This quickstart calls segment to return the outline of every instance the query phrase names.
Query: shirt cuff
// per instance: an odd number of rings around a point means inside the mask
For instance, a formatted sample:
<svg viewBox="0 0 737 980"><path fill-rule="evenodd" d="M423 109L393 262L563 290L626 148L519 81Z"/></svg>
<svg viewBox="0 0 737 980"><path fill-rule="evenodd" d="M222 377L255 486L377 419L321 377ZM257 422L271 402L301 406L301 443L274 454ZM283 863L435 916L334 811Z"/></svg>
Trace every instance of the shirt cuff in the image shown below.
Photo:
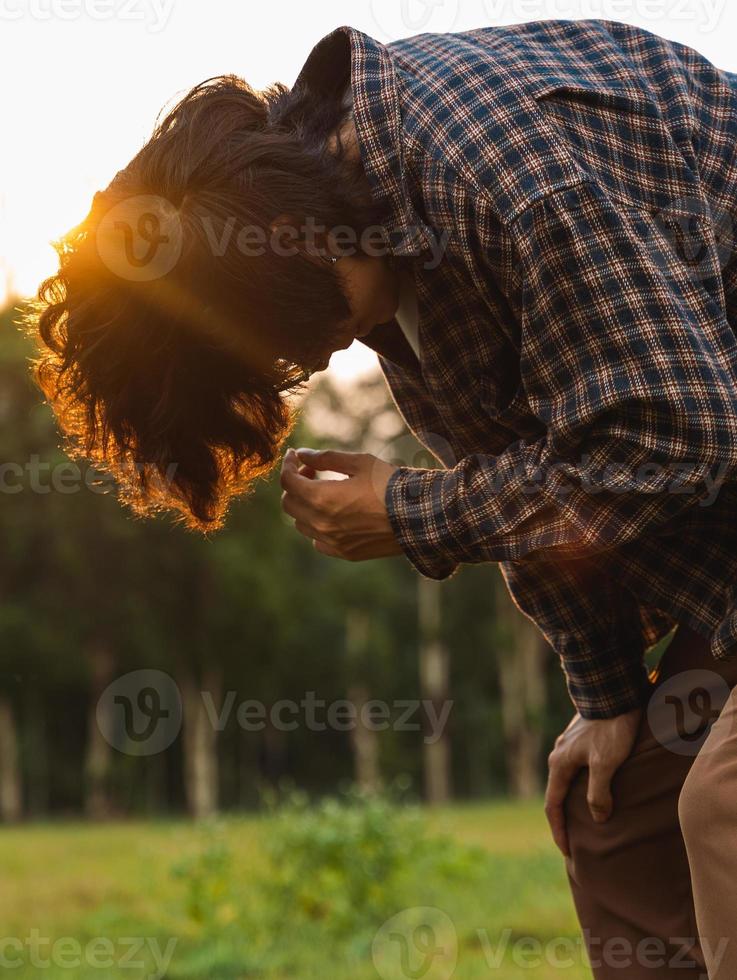
<svg viewBox="0 0 737 980"><path fill-rule="evenodd" d="M405 555L417 570L426 577L437 580L446 579L456 571L459 563L450 551L443 530L445 525L441 497L443 471L399 467L391 476L386 487L385 502L389 519L395 535Z"/></svg>
<svg viewBox="0 0 737 980"><path fill-rule="evenodd" d="M653 684L650 680L646 666L643 664L638 666L633 665L631 670L610 674L607 695L591 699L589 691L579 689L568 677L568 689L575 706L582 718L590 720L599 720L610 719L637 709L644 709L653 691Z"/></svg>

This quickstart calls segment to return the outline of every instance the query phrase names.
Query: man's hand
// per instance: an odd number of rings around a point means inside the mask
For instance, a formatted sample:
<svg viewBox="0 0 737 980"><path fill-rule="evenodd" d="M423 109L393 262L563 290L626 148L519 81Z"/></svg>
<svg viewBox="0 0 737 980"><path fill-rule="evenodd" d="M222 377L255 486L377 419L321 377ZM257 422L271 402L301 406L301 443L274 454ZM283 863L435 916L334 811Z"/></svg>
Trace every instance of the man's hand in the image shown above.
<svg viewBox="0 0 737 980"><path fill-rule="evenodd" d="M297 530L313 541L316 549L326 555L352 561L360 561L401 554L402 550L391 527L384 500L387 485L395 467L369 454L303 449L289 449L285 455L281 471L282 509L294 519ZM333 480L316 480L317 471L329 471L345 474L349 479Z"/></svg>
<svg viewBox="0 0 737 980"><path fill-rule="evenodd" d="M613 811L611 782L616 772L629 756L634 746L642 716L642 709L637 709L611 719L599 720L587 720L577 714L556 742L549 759L549 778L545 802L545 810L556 844L565 856L570 856L570 852L564 812L564 803L574 779L582 768L589 768L587 800L594 822L605 823Z"/></svg>

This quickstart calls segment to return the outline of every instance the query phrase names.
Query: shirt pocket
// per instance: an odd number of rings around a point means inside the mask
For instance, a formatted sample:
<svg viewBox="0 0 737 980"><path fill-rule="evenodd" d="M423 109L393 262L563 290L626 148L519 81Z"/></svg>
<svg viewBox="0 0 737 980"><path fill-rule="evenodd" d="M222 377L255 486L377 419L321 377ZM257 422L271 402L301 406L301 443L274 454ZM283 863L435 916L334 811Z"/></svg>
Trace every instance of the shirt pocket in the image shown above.
<svg viewBox="0 0 737 980"><path fill-rule="evenodd" d="M676 215L692 213L694 200L701 197L700 181L656 103L643 92L625 92L591 86L565 83L548 85L535 94L536 101L548 124L588 178L599 184L612 198L630 207Z"/></svg>

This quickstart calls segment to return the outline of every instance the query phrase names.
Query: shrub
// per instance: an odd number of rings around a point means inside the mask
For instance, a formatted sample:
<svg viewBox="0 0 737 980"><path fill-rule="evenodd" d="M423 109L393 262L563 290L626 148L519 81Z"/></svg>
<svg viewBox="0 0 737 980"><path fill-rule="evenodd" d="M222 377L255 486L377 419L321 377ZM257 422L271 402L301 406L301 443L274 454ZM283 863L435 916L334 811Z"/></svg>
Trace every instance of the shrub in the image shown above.
<svg viewBox="0 0 737 980"><path fill-rule="evenodd" d="M312 804L303 794L293 793L273 807L263 826L265 866L258 871L238 866L216 827L210 829L211 838L201 852L179 865L176 873L187 884L187 913L212 939L231 931L234 937L259 937L259 947L266 936L273 952L325 939L336 952L339 946L352 955L367 955L374 934L384 921L403 909L440 900L449 883L474 881L489 866L487 853L442 836L428 834L424 817L419 807L405 806L386 796L364 796L354 791Z"/></svg>

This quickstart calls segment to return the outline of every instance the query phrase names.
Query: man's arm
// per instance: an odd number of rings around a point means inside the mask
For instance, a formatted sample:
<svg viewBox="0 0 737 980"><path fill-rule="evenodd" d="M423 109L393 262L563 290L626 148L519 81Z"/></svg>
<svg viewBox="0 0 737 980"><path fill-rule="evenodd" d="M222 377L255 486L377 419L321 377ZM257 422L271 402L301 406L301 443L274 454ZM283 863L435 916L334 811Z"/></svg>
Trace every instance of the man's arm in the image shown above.
<svg viewBox="0 0 737 980"><path fill-rule="evenodd" d="M540 200L522 215L512 230L520 295L510 297L520 312L521 379L530 406L546 425L548 434L535 443L516 442L502 455L469 457L447 472L398 469L388 481L387 504L391 523L406 555L424 575L442 579L450 562L502 561L511 589L561 656L573 702L584 719L607 719L633 709L644 701L641 624L636 606L602 572L579 579L576 563L658 530L697 502L709 478L724 478L734 471L737 425L733 394L737 384L728 367L734 360L734 339L720 304L719 266L701 259L694 275L655 216L621 209L591 184ZM483 198L477 198L477 238L483 244L488 227ZM705 229L705 247L718 254Z"/></svg>
<svg viewBox="0 0 737 980"><path fill-rule="evenodd" d="M446 472L400 467L390 478L386 494L390 520L405 553L421 572L436 578L439 562L524 561L580 558L602 553L660 529L734 471L737 454L737 413L735 409L734 339L721 307L719 287L704 277L708 264L701 261L695 276L669 242L656 216L630 212L609 200L595 184L583 184L538 201L520 216L513 229L521 270L521 376L530 407L545 424L548 433L534 443L517 442L499 455L473 455Z"/></svg>

